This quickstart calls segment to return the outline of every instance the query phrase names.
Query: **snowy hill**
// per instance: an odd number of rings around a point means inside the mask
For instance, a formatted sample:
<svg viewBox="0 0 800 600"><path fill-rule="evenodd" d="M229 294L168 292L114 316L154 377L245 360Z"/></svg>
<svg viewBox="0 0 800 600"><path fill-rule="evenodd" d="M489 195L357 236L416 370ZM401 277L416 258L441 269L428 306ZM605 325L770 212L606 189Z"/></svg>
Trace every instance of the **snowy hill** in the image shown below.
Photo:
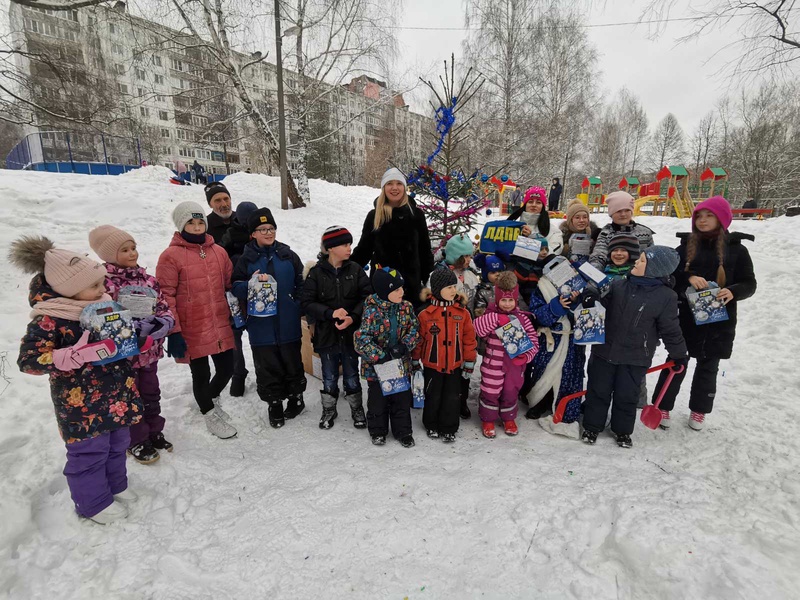
<svg viewBox="0 0 800 600"><path fill-rule="evenodd" d="M252 375L244 399L224 398L240 434L236 440L220 441L208 434L192 397L189 369L165 358L160 365L166 431L176 450L149 467L128 461L130 484L141 496L127 521L103 528L76 517L62 473L65 450L58 436L46 378L22 375L15 366L19 340L28 320L27 277L0 260L1 345L3 374L10 382L0 396L0 515L0 598L204 599L209 598L640 598L796 598L800 584L800 430L797 419L799 342L795 300L800 296L800 218L734 223L733 229L756 234L757 242L748 244L760 286L755 298L742 303L734 357L723 363L715 410L701 434L686 428L688 382L677 403L672 431L651 431L637 424L633 450L623 450L603 435L595 447L547 434L536 423L520 419L520 436L489 441L480 436L477 416L462 425L454 446L425 438L419 411L413 412L417 447L407 451L394 442L377 449L344 413L331 431L318 430L320 381L309 377L306 412L279 431L262 426ZM152 167L114 178L0 171L0 246L5 257L9 242L20 234L46 234L60 246L89 252L87 231L103 222L123 227L137 237L142 263L152 272L174 229L170 216L174 204L191 198L204 205L202 188L169 185L161 169ZM302 210L279 211L277 178L237 173L226 180L235 204L246 199L274 209L279 240L290 244L306 262L315 258L322 230L333 223L349 227L356 238L377 190L311 181L312 205ZM688 221L654 217L640 220L657 231L656 242L675 246ZM475 377L470 403L476 404L478 383Z"/></svg>

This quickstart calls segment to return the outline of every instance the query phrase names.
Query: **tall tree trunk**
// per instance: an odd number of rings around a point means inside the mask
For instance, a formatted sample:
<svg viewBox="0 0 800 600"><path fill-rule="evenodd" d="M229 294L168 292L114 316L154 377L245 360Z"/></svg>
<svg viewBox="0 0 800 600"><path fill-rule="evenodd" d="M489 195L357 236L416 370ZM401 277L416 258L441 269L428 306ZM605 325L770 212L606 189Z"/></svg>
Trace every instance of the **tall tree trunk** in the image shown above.
<svg viewBox="0 0 800 600"><path fill-rule="evenodd" d="M303 49L303 25L304 17L302 0L298 0L297 5L298 11L297 26L299 30L296 39L296 55L299 91L297 106L298 115L297 122L297 158L294 176L297 186L298 192L306 204L310 204L310 192L307 171L308 143L308 113L310 108L307 102L307 83L304 71Z"/></svg>

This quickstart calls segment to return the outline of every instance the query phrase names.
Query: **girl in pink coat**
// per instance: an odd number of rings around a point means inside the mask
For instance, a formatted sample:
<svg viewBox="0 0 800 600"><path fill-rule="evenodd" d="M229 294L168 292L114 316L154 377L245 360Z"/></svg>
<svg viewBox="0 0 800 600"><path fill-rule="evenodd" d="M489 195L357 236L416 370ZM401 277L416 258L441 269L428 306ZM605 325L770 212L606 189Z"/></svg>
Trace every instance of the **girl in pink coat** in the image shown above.
<svg viewBox="0 0 800 600"><path fill-rule="evenodd" d="M515 275L507 270L498 277L495 288L495 302L489 305L485 313L474 321L475 333L486 341L486 349L481 367L481 396L479 406L479 415L483 424L483 435L490 439L496 436L494 422L499 419L503 420L505 434L513 436L519 432L516 423L518 395L524 380L524 372L527 364L532 361L538 350L538 336L528 316L518 309L519 289ZM512 317L518 319L533 347L512 359L496 333L497 329L509 323Z"/></svg>
<svg viewBox="0 0 800 600"><path fill-rule="evenodd" d="M160 256L156 270L156 276L176 322L168 337L167 354L180 362L189 363L192 375L193 392L210 432L221 439L231 438L238 433L228 422L230 417L220 407L218 397L228 384L233 374L234 352L234 339L226 293L231 286L232 265L225 250L215 244L213 238L207 234L207 219L202 207L195 202L187 201L176 206L172 215L177 230L168 247ZM216 372L212 379L208 356L212 358Z"/></svg>

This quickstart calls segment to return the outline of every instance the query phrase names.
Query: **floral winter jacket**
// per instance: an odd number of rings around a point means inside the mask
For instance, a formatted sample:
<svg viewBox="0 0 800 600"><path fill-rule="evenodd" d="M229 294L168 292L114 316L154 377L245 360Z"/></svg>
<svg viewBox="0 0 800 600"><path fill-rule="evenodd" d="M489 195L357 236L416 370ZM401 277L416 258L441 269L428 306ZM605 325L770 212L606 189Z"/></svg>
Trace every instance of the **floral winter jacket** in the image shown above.
<svg viewBox="0 0 800 600"><path fill-rule="evenodd" d="M138 286L152 288L157 292L158 296L153 315L163 318L168 319L174 323L174 318L165 298L155 277L147 274L146 269L142 267L128 268L122 267L109 263L104 263L108 274L105 281L106 290L113 300L117 300L121 288L128 286ZM151 364L163 357L163 339L155 340L150 350L131 359L133 366L137 369Z"/></svg>
<svg viewBox="0 0 800 600"><path fill-rule="evenodd" d="M61 436L67 444L101 435L117 429L135 424L141 418L143 407L135 384L132 363L126 359L99 366L87 364L78 369L67 371L58 370L53 364L52 351L74 345L83 333L78 322L65 319L39 315L30 322L22 340L17 364L22 372L35 375L49 375L52 399ZM30 285L29 301L31 305L58 296L46 283L42 275L36 275Z"/></svg>
<svg viewBox="0 0 800 600"><path fill-rule="evenodd" d="M410 352L402 359L406 374L411 372L411 353L420 341L419 324L411 304L406 301L395 303L382 299L375 293L366 298L360 328L354 333L355 350L363 358L361 368L362 378L372 381L378 380L373 365L386 357L389 350L394 344L403 343Z"/></svg>
<svg viewBox="0 0 800 600"><path fill-rule="evenodd" d="M171 333L181 332L187 346L186 356L176 362L188 363L192 359L218 354L234 348L234 338L229 307L226 296L226 290L230 289L233 266L225 250L214 243L213 238L207 234L203 244L194 244L187 241L176 231L168 248L161 253L156 270L156 276L175 320Z"/></svg>

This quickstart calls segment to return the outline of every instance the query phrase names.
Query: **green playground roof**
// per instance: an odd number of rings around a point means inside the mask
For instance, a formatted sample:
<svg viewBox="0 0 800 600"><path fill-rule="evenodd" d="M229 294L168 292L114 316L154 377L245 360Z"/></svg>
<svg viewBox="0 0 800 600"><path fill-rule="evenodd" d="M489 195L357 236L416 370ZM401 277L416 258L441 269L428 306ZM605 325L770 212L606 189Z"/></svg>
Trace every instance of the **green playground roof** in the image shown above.
<svg viewBox="0 0 800 600"><path fill-rule="evenodd" d="M724 168L717 168L711 167L713 168L710 168L711 173L716 177L726 176L727 174Z"/></svg>
<svg viewBox="0 0 800 600"><path fill-rule="evenodd" d="M680 165L668 166L671 175L685 176L689 175L687 170L684 166Z"/></svg>
<svg viewBox="0 0 800 600"><path fill-rule="evenodd" d="M599 185L603 182L601 182L601 178L596 176L591 176L587 178L590 185Z"/></svg>
<svg viewBox="0 0 800 600"><path fill-rule="evenodd" d="M626 179L629 185L639 185L640 183L638 177L632 176L628 176L623 179Z"/></svg>

